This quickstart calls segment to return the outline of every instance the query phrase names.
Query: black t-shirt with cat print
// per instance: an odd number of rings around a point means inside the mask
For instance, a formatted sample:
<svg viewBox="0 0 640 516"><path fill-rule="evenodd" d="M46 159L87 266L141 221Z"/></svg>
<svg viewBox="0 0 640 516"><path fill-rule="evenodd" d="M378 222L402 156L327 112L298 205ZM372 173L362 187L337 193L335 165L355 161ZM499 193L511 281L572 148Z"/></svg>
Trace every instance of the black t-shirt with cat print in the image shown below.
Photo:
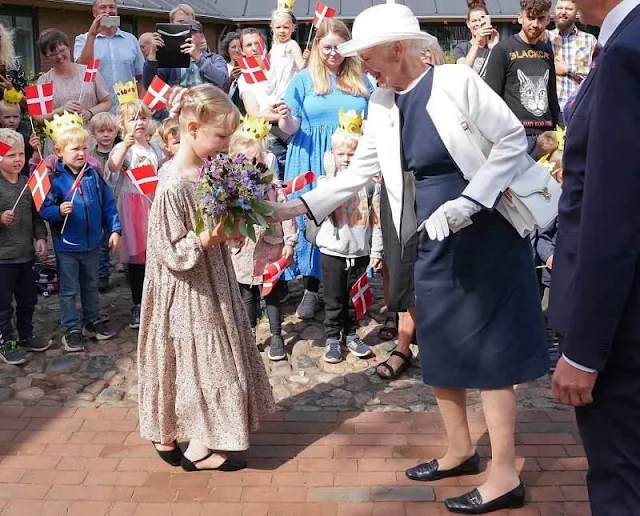
<svg viewBox="0 0 640 516"><path fill-rule="evenodd" d="M523 124L528 135L538 134L555 128L562 121L557 96L554 54L550 44L541 42L533 45L526 43L517 34L500 42L492 51L486 71L485 82L500 95Z"/></svg>

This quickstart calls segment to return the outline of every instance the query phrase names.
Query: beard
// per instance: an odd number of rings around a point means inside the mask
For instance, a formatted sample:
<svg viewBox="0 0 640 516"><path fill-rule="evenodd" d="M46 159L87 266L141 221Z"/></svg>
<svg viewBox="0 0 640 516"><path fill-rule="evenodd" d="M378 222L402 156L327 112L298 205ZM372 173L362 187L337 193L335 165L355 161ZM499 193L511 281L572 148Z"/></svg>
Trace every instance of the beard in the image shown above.
<svg viewBox="0 0 640 516"><path fill-rule="evenodd" d="M568 19L566 20L558 20L556 23L557 28L561 31L563 31L567 29L572 27L576 22L576 20L572 19Z"/></svg>

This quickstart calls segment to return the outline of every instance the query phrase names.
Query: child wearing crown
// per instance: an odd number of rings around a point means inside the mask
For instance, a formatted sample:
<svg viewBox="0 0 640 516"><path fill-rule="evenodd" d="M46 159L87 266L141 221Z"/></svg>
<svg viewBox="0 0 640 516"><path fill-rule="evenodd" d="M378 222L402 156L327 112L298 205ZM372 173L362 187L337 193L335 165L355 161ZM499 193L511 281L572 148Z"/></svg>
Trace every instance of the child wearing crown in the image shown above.
<svg viewBox="0 0 640 516"><path fill-rule="evenodd" d="M23 94L13 89L5 89L2 100L0 100L0 128L10 129L19 132L24 140L25 158L25 162L21 174L29 176L29 160L36 154L40 160L40 141L37 135L33 134L29 136L20 131L21 112L20 103L23 98Z"/></svg>
<svg viewBox="0 0 640 516"><path fill-rule="evenodd" d="M121 248L121 261L128 265L128 279L131 290L133 303L129 325L133 329L138 329L140 325L140 313L145 272L148 223L152 197L142 194L126 175L125 171L151 164L156 172L163 153L155 144L148 143L148 129L152 114L149 108L138 100L121 104L118 110L118 124L123 141L116 145L110 155L108 163L108 180L119 193L117 201L119 212L123 227L123 236Z"/></svg>
<svg viewBox="0 0 640 516"><path fill-rule="evenodd" d="M296 240L297 229L293 220L272 224L269 232L260 226L255 226L256 242L246 239L238 248L238 243L230 242L232 261L242 297L255 335L261 295L260 288L263 282L263 273L266 266L279 260L284 257L288 261L292 259ZM267 165L272 173L277 177L277 163L274 155L267 150L265 138L271 127L264 119L256 119L248 115L243 120L242 126L231 138L229 151L232 156L243 154L251 159L255 159ZM270 346L267 355L272 362L287 358L282 334L282 320L281 301L287 293L287 284L282 278L264 298L271 332ZM274 182L270 195L273 201L285 202L286 198L281 188Z"/></svg>
<svg viewBox="0 0 640 516"><path fill-rule="evenodd" d="M316 237L316 245L320 252L320 260L325 306L325 349L324 360L329 363L337 363L343 360L341 341L343 337L348 350L355 356L365 358L371 355L371 350L360 338L357 332L357 324L350 292L353 285L371 266L375 271L382 267L382 237L379 220L380 184L373 182L341 206L322 223ZM335 175L345 173L354 154L361 134L363 118L354 111L346 113L341 109L339 115L339 127L331 137L331 155L335 168ZM320 182L333 175L333 171L327 169Z"/></svg>

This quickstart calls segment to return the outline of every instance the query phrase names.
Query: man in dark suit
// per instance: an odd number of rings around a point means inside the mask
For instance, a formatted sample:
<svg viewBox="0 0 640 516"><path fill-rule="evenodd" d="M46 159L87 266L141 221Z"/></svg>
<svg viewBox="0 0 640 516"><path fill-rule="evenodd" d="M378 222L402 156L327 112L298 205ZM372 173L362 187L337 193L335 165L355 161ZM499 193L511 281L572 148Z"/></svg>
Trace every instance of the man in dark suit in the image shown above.
<svg viewBox="0 0 640 516"><path fill-rule="evenodd" d="M589 463L587 479L593 516L637 516L640 512L640 155L637 150L640 133L640 0L575 0L583 23L601 26L598 51L594 68L582 85L569 121L564 157L564 180L559 212L559 225L551 284L550 321L555 330L563 336L563 354L553 378L554 396L562 403L575 406L578 425Z"/></svg>

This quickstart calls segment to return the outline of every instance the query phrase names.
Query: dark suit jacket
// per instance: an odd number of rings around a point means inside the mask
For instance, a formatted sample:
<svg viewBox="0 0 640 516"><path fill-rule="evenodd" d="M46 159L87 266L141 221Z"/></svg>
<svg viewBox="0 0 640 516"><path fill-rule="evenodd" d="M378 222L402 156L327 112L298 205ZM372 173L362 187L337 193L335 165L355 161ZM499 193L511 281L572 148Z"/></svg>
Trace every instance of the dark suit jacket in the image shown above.
<svg viewBox="0 0 640 516"><path fill-rule="evenodd" d="M640 7L636 7L624 20L598 56L597 65L584 82L575 103L575 109L569 123L564 155L564 179L559 211L559 228L554 256L554 267L551 284L550 321L553 328L565 337L563 350L567 357L582 365L599 370L605 369L612 346L640 345Z"/></svg>

